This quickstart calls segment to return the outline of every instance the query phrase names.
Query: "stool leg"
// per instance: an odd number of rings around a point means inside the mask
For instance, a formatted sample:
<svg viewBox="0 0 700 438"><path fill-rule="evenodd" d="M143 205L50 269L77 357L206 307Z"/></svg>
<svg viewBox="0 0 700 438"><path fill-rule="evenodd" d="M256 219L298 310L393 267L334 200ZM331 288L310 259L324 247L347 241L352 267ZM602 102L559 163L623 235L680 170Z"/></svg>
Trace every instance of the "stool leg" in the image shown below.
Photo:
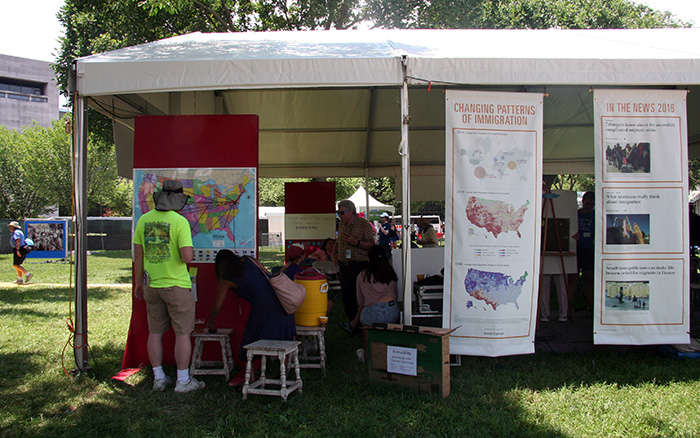
<svg viewBox="0 0 700 438"><path fill-rule="evenodd" d="M232 350L229 337L225 341L226 350L227 354L228 366L229 372L233 371L234 367L234 362L233 357ZM228 375L227 378L228 380Z"/></svg>
<svg viewBox="0 0 700 438"><path fill-rule="evenodd" d="M297 354L293 353L293 365L295 370L296 380L296 381L299 385L298 389L299 393L302 393L302 387L303 385L300 374L300 368Z"/></svg>
<svg viewBox="0 0 700 438"><path fill-rule="evenodd" d="M286 356L284 352L278 352L278 358L280 362L280 381L281 385L280 392L282 398L286 401L287 397L286 378L286 365L285 367ZM290 353L296 355L296 353Z"/></svg>
<svg viewBox="0 0 700 438"><path fill-rule="evenodd" d="M261 370L261 375L259 380L261 381L261 388L265 389L266 381L266 360L267 356L263 355L262 354L261 361L261 365L260 372Z"/></svg>
<svg viewBox="0 0 700 438"><path fill-rule="evenodd" d="M222 359L222 371L224 374L227 381L230 373L229 363L226 349L225 344L227 341L227 339L219 339L221 349Z"/></svg>
<svg viewBox="0 0 700 438"><path fill-rule="evenodd" d="M251 351L247 351L247 360L246 367L245 380L244 385L242 390L243 396L243 400L246 400L250 383L251 372L253 355Z"/></svg>
<svg viewBox="0 0 700 438"><path fill-rule="evenodd" d="M321 368L325 371L326 352L325 347L325 339L324 332L319 332L318 335L319 344L320 358L320 362Z"/></svg>
<svg viewBox="0 0 700 438"><path fill-rule="evenodd" d="M196 374L196 370L201 366L201 359L202 353L203 343L201 338L195 338L195 347L193 353L189 374L192 376Z"/></svg>

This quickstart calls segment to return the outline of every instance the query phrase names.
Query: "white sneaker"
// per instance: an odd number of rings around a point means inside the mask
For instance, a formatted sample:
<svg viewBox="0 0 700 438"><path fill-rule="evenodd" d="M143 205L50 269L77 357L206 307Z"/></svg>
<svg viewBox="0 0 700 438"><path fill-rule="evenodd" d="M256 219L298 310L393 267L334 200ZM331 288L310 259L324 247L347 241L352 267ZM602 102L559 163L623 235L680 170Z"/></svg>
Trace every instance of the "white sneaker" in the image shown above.
<svg viewBox="0 0 700 438"><path fill-rule="evenodd" d="M153 391L163 391L169 386L173 384L172 379L166 375L164 379L155 379L153 385Z"/></svg>
<svg viewBox="0 0 700 438"><path fill-rule="evenodd" d="M542 316L540 319L541 322L549 322L549 318L546 316Z"/></svg>
<svg viewBox="0 0 700 438"><path fill-rule="evenodd" d="M560 322L568 322L568 318L566 317L561 317L557 320Z"/></svg>
<svg viewBox="0 0 700 438"><path fill-rule="evenodd" d="M30 273L27 273L26 276L25 283L28 283L34 275Z"/></svg>
<svg viewBox="0 0 700 438"><path fill-rule="evenodd" d="M185 393L193 391L199 390L205 387L205 382L196 380L194 377L190 377L189 381L185 383L181 383L181 382L177 380L174 391L180 393Z"/></svg>

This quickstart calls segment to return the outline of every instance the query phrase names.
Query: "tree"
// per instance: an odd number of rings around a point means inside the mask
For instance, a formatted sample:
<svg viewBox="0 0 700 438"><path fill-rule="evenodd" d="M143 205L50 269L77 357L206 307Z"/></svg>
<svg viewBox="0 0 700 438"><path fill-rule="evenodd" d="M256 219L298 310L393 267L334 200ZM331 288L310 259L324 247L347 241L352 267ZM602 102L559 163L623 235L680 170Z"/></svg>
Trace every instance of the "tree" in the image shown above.
<svg viewBox="0 0 700 438"><path fill-rule="evenodd" d="M57 120L48 128L35 125L25 128L22 134L0 126L0 179L2 183L0 194L2 201L2 216L8 218L20 218L36 216L44 213L48 208L58 205L63 214L69 214L72 203L73 187L70 133L66 132L65 120ZM90 135L88 141L88 174L87 189L88 207L94 209L105 205L119 212L130 213L130 208L124 208L125 203L131 204L131 194L117 176L113 143L105 143L98 135Z"/></svg>
<svg viewBox="0 0 700 438"><path fill-rule="evenodd" d="M22 134L15 130L11 130L4 126L0 125L0 217L14 220L30 217L35 217L43 213L50 203L41 193L41 187L34 186L35 179L31 179L25 166L27 155L31 152L27 146Z"/></svg>
<svg viewBox="0 0 700 438"><path fill-rule="evenodd" d="M407 2L403 0L368 0L366 8L367 16L372 17L376 27L393 28L433 28L437 29L460 28L489 28L538 29L555 28L578 29L611 28L652 28L688 26L674 19L670 13L656 11L644 5L639 5L627 0L440 0L436 1L418 0Z"/></svg>

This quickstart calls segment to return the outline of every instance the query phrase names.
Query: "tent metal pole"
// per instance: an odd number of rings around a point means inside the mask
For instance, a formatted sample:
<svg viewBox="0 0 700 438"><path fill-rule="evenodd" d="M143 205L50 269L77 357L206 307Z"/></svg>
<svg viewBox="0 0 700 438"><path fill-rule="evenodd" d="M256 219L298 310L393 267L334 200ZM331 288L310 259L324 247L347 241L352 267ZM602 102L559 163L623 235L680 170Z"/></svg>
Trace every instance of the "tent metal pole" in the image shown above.
<svg viewBox="0 0 700 438"><path fill-rule="evenodd" d="M366 219L371 222L369 212L370 212L369 205L370 207L369 197L370 199L369 188L369 168L365 167L365 178L364 182L365 194L365 219Z"/></svg>
<svg viewBox="0 0 700 438"><path fill-rule="evenodd" d="M402 59L403 81L403 85L401 93L401 134L400 153L402 160L402 237L402 260L403 306L403 324L411 325L412 317L412 283L411 260L411 246L410 199L410 164L409 141L409 123L410 119L409 110L408 82L407 73L407 57L403 55Z"/></svg>
<svg viewBox="0 0 700 438"><path fill-rule="evenodd" d="M87 171L87 109L86 100L76 92L74 96L74 147L73 151L74 167L73 171L74 187L74 215L73 219L74 231L75 269L75 303L74 350L75 360L78 372L83 372L87 370L88 356L87 303Z"/></svg>

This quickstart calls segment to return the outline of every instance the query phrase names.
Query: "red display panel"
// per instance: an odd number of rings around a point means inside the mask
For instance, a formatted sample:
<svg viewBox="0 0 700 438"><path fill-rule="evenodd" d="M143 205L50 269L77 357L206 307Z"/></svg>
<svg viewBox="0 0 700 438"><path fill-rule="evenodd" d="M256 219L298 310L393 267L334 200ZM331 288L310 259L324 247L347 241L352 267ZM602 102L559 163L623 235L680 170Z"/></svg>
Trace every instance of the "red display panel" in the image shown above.
<svg viewBox="0 0 700 438"><path fill-rule="evenodd" d="M204 116L148 116L136 118L134 141L134 168L207 168L258 167L258 115L208 115ZM141 367L149 364L147 348L148 330L145 301L132 298L133 308L129 331L121 368ZM227 298L222 311L216 321L217 327L232 328L231 344L237 362L244 327L250 307L246 301L240 299L231 292ZM215 298L217 282L213 263L191 263L190 266L197 268L197 295L196 320L207 320ZM173 353L174 335L171 329L164 336L164 364L175 364ZM204 358L220 352L213 346L205 346Z"/></svg>

